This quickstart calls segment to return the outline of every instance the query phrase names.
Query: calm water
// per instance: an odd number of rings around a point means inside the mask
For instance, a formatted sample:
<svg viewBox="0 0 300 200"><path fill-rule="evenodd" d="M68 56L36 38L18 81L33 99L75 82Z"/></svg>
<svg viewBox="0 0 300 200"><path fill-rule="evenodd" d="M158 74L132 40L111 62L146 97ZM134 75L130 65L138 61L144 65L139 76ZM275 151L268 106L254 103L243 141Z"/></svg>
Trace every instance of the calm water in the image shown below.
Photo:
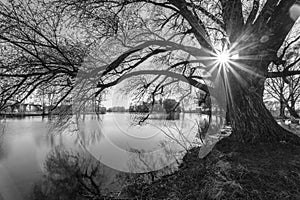
<svg viewBox="0 0 300 200"><path fill-rule="evenodd" d="M138 126L131 115L127 113L109 113L98 117L89 114L84 118L67 120L63 118L58 120L43 119L39 117L31 117L20 119L8 119L0 122L0 200L49 199L49 195L59 195L56 193L72 193L79 188L92 187L87 191L79 191L83 193L92 193L97 190L93 185L93 181L98 184L102 184L101 189L106 190L118 188L116 184L112 185L114 175L119 171L140 173L159 169L174 163L176 159L185 149L197 144L197 126L196 121L202 120L197 114L186 114L181 116L180 120L171 121L161 120L150 120L142 126ZM89 179L89 175L96 176L95 180ZM101 160L101 170L97 168ZM107 175L100 178L101 173ZM78 180L78 185L73 183ZM93 171L94 167L98 169ZM77 176L78 172L82 174Z"/></svg>

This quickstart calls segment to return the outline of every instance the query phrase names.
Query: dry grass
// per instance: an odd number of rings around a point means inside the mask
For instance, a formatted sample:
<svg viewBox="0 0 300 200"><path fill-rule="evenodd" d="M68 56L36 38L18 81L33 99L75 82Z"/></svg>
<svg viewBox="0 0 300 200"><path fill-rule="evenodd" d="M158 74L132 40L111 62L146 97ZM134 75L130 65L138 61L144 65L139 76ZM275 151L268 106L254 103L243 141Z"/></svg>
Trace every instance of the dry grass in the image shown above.
<svg viewBox="0 0 300 200"><path fill-rule="evenodd" d="M198 149L192 149L184 158L179 170L171 175L165 176L158 180L150 184L140 185L138 195L134 198L141 199L203 199L207 200L212 199L218 199L263 200L300 200L300 147L292 146L287 144L269 145L260 144L260 145L242 147L237 151L229 152L219 151L215 149L203 160L198 159Z"/></svg>

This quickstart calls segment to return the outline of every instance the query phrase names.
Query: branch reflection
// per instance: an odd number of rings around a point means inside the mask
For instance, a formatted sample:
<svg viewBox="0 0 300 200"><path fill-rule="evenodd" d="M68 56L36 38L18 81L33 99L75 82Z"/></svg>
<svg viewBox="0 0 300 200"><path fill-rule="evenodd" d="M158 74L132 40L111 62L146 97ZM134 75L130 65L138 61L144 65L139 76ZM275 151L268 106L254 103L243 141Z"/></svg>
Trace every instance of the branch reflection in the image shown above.
<svg viewBox="0 0 300 200"><path fill-rule="evenodd" d="M107 188L109 180L107 169L91 156L87 155L84 153L73 153L61 148L55 148L48 156L44 166L44 174L42 180L34 186L32 197L32 199L37 200L43 199L44 200L66 200L73 199L71 200L94 199L107 199L110 195Z"/></svg>

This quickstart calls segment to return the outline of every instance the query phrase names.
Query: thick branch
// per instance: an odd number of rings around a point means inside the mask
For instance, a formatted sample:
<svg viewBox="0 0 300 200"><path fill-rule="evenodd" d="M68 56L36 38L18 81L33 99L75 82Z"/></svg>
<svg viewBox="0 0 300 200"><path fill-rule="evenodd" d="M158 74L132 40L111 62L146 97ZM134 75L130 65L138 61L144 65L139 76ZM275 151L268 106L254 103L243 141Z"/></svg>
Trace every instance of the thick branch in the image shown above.
<svg viewBox="0 0 300 200"><path fill-rule="evenodd" d="M174 78L190 84L199 89L205 92L209 92L210 87L193 79L189 77L184 76L180 74L175 73L175 72L159 70L142 70L134 72L133 72L126 74L111 82L106 84L100 84L100 83L96 86L99 88L108 88L116 85L125 80L134 76L145 75L162 75Z"/></svg>
<svg viewBox="0 0 300 200"><path fill-rule="evenodd" d="M246 22L246 26L248 26L252 24L256 18L257 12L258 14L259 5L260 1L258 0L253 0L253 4L252 9Z"/></svg>
<svg viewBox="0 0 300 200"><path fill-rule="evenodd" d="M300 74L300 70L294 70L296 71L291 71L275 72L269 72L267 76L269 78L285 77L289 76L298 75Z"/></svg>
<svg viewBox="0 0 300 200"><path fill-rule="evenodd" d="M188 6L192 8L194 8L200 11L201 12L216 23L223 29L225 29L225 24L219 19L214 15L201 6L199 5L195 5L191 3L187 3Z"/></svg>
<svg viewBox="0 0 300 200"><path fill-rule="evenodd" d="M244 26L244 20L242 10L242 5L241 0L233 0L229 1L225 0L221 0L221 2L223 9L223 18L224 22L226 25L226 31L229 36L229 39L231 43L235 42L240 35L240 34L243 30Z"/></svg>
<svg viewBox="0 0 300 200"><path fill-rule="evenodd" d="M171 3L179 9L179 13L187 20L192 28L192 30L196 37L199 43L204 47L209 50L213 51L213 47L209 38L207 37L205 29L201 24L203 24L202 22L197 20L197 16L196 18L191 11L187 8L187 4L185 1L181 0L170 0Z"/></svg>

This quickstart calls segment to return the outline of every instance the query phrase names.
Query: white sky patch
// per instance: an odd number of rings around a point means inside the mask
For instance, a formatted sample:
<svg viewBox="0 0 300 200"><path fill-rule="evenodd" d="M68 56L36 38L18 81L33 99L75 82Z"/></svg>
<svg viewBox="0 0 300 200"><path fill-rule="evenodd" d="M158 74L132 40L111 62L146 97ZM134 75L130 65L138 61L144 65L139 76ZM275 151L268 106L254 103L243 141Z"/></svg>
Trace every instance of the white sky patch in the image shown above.
<svg viewBox="0 0 300 200"><path fill-rule="evenodd" d="M126 95L121 92L120 91L120 87L121 89L123 85L124 87L123 83L120 83L120 85L110 88L109 92L105 98L105 100L101 104L107 108L118 106L122 106L126 108L128 108L130 104L130 99L129 95Z"/></svg>

